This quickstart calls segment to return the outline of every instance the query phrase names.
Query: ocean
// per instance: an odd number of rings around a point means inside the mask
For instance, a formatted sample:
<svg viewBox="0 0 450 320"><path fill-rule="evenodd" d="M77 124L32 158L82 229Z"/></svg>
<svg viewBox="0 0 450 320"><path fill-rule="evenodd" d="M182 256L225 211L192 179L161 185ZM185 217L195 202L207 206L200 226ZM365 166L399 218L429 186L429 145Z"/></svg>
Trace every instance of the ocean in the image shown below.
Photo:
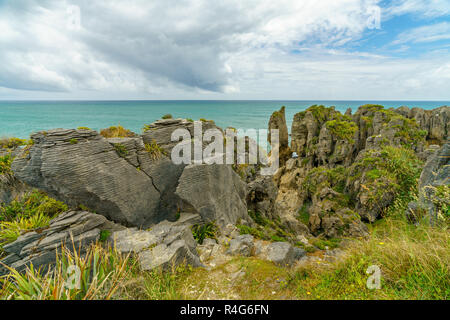
<svg viewBox="0 0 450 320"><path fill-rule="evenodd" d="M321 104L327 106L335 106L336 110L343 112L350 107L355 112L359 106L370 103L382 104L387 108L404 106L431 109L446 105L450 105L450 101L203 101L169 101L164 101L0 101L0 137L10 137L27 138L34 132L58 128L67 128L87 127L97 130L119 124L135 132L140 133L143 126L156 120L167 114L171 114L176 118L190 118L196 120L202 118L214 120L218 126L225 128L229 126L239 129L267 129L268 122L271 114L282 106L286 106L286 117L288 126L290 129L294 114L304 110L313 104Z"/></svg>

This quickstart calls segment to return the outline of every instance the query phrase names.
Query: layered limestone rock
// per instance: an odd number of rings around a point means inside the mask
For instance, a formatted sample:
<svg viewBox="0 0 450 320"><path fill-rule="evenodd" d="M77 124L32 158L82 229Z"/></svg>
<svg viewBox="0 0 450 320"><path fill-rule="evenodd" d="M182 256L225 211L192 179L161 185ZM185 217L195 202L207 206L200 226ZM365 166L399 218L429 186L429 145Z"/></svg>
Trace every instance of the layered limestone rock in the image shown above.
<svg viewBox="0 0 450 320"><path fill-rule="evenodd" d="M273 140L271 136L271 130L278 130L278 136L279 142L278 140L279 155L280 165L283 165L287 159L291 156L292 152L289 146L289 137L288 130L286 122L285 113L285 108L284 106L278 111L276 111L271 115L268 126L268 141L272 148L275 148L275 141L271 141Z"/></svg>
<svg viewBox="0 0 450 320"><path fill-rule="evenodd" d="M37 133L31 136L35 144L14 159L12 168L18 180L22 181L33 187L46 191L49 195L74 207L82 206L104 216L110 220L131 227L145 228L165 220L174 221L180 211L198 213L207 221L216 221L220 224L235 223L237 218L246 218L245 195L245 185L229 165L197 166L175 165L170 158L170 152L176 142L171 142L171 133L178 128L190 130L195 130L191 121L173 119L155 122L146 128L146 133L141 137L105 139L94 130L69 130L59 129ZM203 129L215 127L213 123L208 122L203 125Z"/></svg>
<svg viewBox="0 0 450 320"><path fill-rule="evenodd" d="M12 168L17 178L33 187L46 191L49 195L74 207L82 205L106 217L110 220L129 226L145 227L155 222L160 202L160 191L155 187L151 176L133 166L116 151L114 145L94 131L88 130L68 130L58 129L45 132L41 132L30 136L35 143L26 153L17 157L13 163ZM136 150L140 158L150 158L141 144L142 149Z"/></svg>
<svg viewBox="0 0 450 320"><path fill-rule="evenodd" d="M4 251L8 254L1 262L18 271L22 271L32 264L36 268L41 268L45 269L56 262L56 254L60 253L63 245L70 250L76 250L82 255L88 246L99 241L101 232L108 232L109 236L108 243L120 253L134 255L139 263L142 270L151 270L156 268L167 269L177 265L184 264L196 267L202 266L196 250L196 243L192 234L191 225L201 222L201 216L187 213L182 213L176 222L163 221L147 231L134 228L127 228L109 221L104 217L100 215L82 211L69 211L52 220L48 228L28 232L22 235L14 242L3 247ZM8 269L2 268L0 273L6 273Z"/></svg>
<svg viewBox="0 0 450 320"><path fill-rule="evenodd" d="M233 170L230 165L219 165L215 164L211 165L205 164L199 165L190 165L185 168L181 176L175 193L183 200L187 207L191 207L195 212L199 213L205 222L215 222L219 227L224 227L228 224L234 224L241 219L248 219L246 203L245 204L246 192L246 185L241 179Z"/></svg>
<svg viewBox="0 0 450 320"><path fill-rule="evenodd" d="M291 148L302 160L304 165L311 168L320 165L325 165L334 166L340 164L350 164L355 152L353 145L355 137L357 136L358 129L356 125L349 116L343 115L331 108L326 108L322 106L313 106L305 111L297 113L294 117L291 133Z"/></svg>

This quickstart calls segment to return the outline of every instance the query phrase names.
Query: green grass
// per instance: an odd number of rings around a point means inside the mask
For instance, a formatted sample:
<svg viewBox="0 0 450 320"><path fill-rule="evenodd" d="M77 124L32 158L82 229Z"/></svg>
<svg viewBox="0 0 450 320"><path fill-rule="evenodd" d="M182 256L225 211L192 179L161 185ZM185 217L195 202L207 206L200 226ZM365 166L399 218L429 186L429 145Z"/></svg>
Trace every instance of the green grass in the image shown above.
<svg viewBox="0 0 450 320"><path fill-rule="evenodd" d="M292 284L296 286L298 297L302 299L422 299L450 299L450 253L448 249L450 242L450 237L447 228L432 228L426 225L416 226L409 224L402 218L388 218L372 227L371 237L367 240L356 240L347 251L345 258L341 261L326 267L312 263L301 268L292 275ZM366 274L367 268L372 265L376 265L380 267L382 274L380 290L369 290L366 286L368 275Z"/></svg>
<svg viewBox="0 0 450 320"><path fill-rule="evenodd" d="M48 226L50 220L54 218L61 213L67 211L68 207L63 203L49 197L44 193L38 191L34 191L24 196L22 199L12 201L9 205L0 205L0 254L1 252L1 248L6 244L15 241L22 232L42 228Z"/></svg>
<svg viewBox="0 0 450 320"><path fill-rule="evenodd" d="M293 240L294 236L287 230L281 225L280 221L276 220L271 220L264 217L258 212L250 210L248 212L249 215L256 224L255 228L246 225L242 225L238 224L237 227L241 234L249 234L254 236L255 238L269 241L273 241L277 242L280 241L285 242Z"/></svg>

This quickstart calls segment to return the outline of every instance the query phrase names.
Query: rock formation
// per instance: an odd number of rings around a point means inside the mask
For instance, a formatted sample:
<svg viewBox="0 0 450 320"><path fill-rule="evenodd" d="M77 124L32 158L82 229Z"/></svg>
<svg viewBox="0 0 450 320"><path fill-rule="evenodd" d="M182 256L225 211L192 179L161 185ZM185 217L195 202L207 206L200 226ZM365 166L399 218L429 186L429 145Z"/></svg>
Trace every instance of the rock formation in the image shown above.
<svg viewBox="0 0 450 320"><path fill-rule="evenodd" d="M391 161L407 161L410 175L420 172L423 161L433 153L426 144L441 143L447 139L450 108L444 107L433 110L411 109L404 107L396 109L387 109L378 105L363 105L352 115L351 111L343 115L334 109L315 105L295 115L292 125L291 136L291 148L299 157L287 160L274 176L274 181L278 190L274 209L284 221L298 221L316 236L322 234L329 238L341 236L367 236L367 228L360 220L374 222L391 205L400 189L406 188L414 183L404 178L390 165Z"/></svg>
<svg viewBox="0 0 450 320"><path fill-rule="evenodd" d="M131 227L147 228L166 219L173 221L180 211L198 213L208 221L217 221L218 224L235 223L237 218L246 218L245 199L245 185L233 171L230 166L222 165L211 166L197 165L175 165L169 157L174 144L171 140L171 132L177 128L186 128L190 130L194 127L191 122L179 120L166 120L154 123L142 137L105 139L93 130L67 130L59 129L32 135L34 145L14 160L12 168L17 179L41 190L75 208L81 205L96 213L103 215L110 220Z"/></svg>

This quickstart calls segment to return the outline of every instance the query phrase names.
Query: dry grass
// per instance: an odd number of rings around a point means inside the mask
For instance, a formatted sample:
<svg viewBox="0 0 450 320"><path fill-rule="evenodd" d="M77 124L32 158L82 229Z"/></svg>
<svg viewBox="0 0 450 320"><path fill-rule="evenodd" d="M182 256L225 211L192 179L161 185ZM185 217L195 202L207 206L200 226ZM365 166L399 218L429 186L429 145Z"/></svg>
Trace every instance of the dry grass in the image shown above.
<svg viewBox="0 0 450 320"><path fill-rule="evenodd" d="M119 138L134 137L135 135L136 134L131 131L127 129L126 129L119 124L118 126L112 126L108 128L100 130L100 135L101 135L106 138Z"/></svg>

